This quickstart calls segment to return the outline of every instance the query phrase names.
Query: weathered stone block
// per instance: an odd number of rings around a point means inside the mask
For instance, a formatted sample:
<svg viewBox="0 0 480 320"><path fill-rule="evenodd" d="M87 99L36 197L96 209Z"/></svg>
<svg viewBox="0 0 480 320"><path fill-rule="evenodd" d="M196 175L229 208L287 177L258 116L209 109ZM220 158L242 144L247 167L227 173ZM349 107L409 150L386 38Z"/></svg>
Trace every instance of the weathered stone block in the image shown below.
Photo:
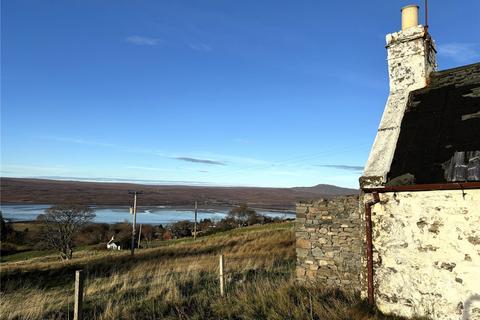
<svg viewBox="0 0 480 320"><path fill-rule="evenodd" d="M309 239L311 236L311 234L307 232L303 231L297 231L296 233L295 231L296 238L300 238Z"/></svg>
<svg viewBox="0 0 480 320"><path fill-rule="evenodd" d="M312 246L312 242L307 239L302 238L298 238L296 242L296 244L297 248L306 249L310 249Z"/></svg>
<svg viewBox="0 0 480 320"><path fill-rule="evenodd" d="M309 250L305 249L297 248L296 250L297 258L304 258L308 256L308 254Z"/></svg>
<svg viewBox="0 0 480 320"><path fill-rule="evenodd" d="M317 247L317 248L312 249L312 255L316 258L322 257L324 254L322 250L322 249Z"/></svg>

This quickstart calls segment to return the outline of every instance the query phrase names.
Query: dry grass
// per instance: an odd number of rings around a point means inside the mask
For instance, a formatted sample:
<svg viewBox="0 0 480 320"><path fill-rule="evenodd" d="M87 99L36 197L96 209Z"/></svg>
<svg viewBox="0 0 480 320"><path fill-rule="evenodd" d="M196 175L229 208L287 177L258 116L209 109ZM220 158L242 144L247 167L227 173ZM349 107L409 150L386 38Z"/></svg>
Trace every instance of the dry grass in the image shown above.
<svg viewBox="0 0 480 320"><path fill-rule="evenodd" d="M294 238L291 222L267 226L248 228L200 239L195 242L188 241L140 251L133 262L126 253L85 253L66 263L59 262L50 257L34 259L29 263L8 263L2 265L0 310L0 319L71 319L73 305L73 271L82 267L87 275L86 282L85 315L89 319L384 319L382 315L371 315L355 296L326 290L319 285L309 289L295 284L292 277L295 263ZM218 287L218 256L221 252L225 254L227 276L227 297L220 297Z"/></svg>

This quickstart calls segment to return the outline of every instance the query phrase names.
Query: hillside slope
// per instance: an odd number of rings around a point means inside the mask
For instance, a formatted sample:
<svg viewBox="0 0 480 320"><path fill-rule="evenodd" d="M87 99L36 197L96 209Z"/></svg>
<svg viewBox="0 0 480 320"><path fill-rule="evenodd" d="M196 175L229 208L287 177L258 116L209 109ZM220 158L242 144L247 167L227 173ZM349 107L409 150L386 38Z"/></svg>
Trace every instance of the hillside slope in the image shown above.
<svg viewBox="0 0 480 320"><path fill-rule="evenodd" d="M1 188L1 203L25 203L50 204L64 201L73 200L90 205L131 205L131 200L127 193L128 190L143 190L144 194L140 197L142 205L152 206L163 205L177 206L192 205L196 200L205 205L223 205L228 206L237 204L241 202L247 202L250 206L278 209L292 209L296 201L319 198L329 198L339 195L353 194L358 192L357 190L328 185L318 185L314 187L290 188L226 187L211 187L167 185L144 185L125 183L110 183L66 181L38 179L1 178L0 182Z"/></svg>
<svg viewBox="0 0 480 320"><path fill-rule="evenodd" d="M129 252L83 251L75 253L73 260L63 263L55 256L42 257L19 263L3 263L1 270L1 279L0 319L71 319L73 306L74 270L83 269L86 277L84 317L90 319L252 319L274 319L389 320L401 318L372 315L357 297L349 293L328 290L322 285L309 288L296 284L294 280L295 255L293 223L280 223L233 230L194 240L188 239L158 243L159 247L139 250L134 260L129 256ZM221 252L225 257L226 295L222 298L219 293L218 268L218 256Z"/></svg>

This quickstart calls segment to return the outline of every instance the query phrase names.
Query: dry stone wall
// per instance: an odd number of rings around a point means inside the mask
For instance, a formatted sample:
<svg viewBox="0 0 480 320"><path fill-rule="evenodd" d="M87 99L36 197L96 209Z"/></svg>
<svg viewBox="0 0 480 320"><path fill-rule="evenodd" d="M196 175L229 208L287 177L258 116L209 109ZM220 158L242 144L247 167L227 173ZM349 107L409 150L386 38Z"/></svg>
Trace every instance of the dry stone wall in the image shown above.
<svg viewBox="0 0 480 320"><path fill-rule="evenodd" d="M356 291L360 291L360 283L362 244L363 225L359 216L359 196L348 196L327 200L321 200L297 203L296 232L296 246L297 260L296 273L298 282L310 283L314 282L329 287L342 288Z"/></svg>

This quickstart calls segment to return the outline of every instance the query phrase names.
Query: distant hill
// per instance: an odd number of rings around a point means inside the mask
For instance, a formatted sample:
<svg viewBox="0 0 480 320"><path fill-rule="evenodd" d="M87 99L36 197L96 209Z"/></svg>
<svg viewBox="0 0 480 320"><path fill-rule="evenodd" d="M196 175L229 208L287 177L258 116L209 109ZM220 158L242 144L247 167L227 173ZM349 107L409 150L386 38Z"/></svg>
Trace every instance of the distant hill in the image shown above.
<svg viewBox="0 0 480 320"><path fill-rule="evenodd" d="M358 193L358 189L354 189L339 187L334 185L324 184L318 184L318 185L311 187L298 187L290 188L294 191L300 193L309 193L317 195L319 194L336 196L341 195L350 195Z"/></svg>
<svg viewBox="0 0 480 320"><path fill-rule="evenodd" d="M128 183L115 183L93 182L70 181L39 179L0 178L1 203L20 203L53 204L68 201L74 201L89 205L131 205L131 197L127 194L127 190L143 190L144 194L139 197L140 204L146 206L191 206L196 200L203 206L231 206L245 201L254 207L276 209L293 209L297 201L310 199L327 198L342 195L356 194L359 190L338 187L338 186L321 184L311 187L277 188L243 187L214 187L170 185L144 185Z"/></svg>

